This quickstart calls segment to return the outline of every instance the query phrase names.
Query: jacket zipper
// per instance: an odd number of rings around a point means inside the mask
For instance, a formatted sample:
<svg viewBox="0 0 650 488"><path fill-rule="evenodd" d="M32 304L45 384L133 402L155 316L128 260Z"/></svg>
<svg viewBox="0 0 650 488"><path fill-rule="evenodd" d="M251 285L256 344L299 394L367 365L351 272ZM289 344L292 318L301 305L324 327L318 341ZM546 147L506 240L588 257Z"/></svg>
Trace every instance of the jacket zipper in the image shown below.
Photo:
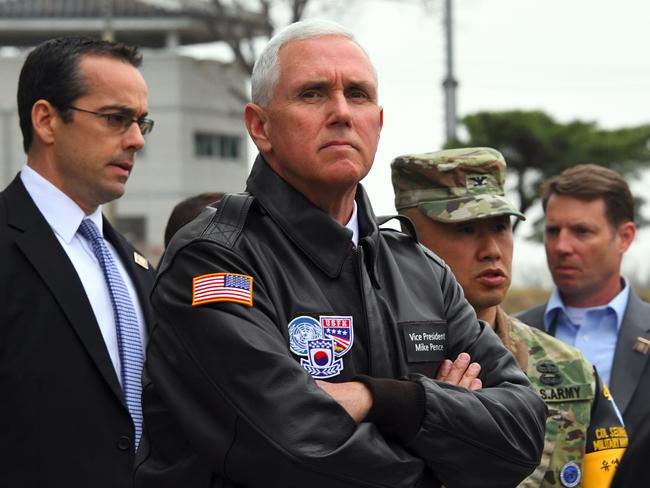
<svg viewBox="0 0 650 488"><path fill-rule="evenodd" d="M361 307L365 329L365 336L367 350L368 366L368 374L371 375L373 370L372 357L372 348L370 338L370 327L367 318L367 310L365 293L364 288L364 278L363 274L364 268L364 264L363 247L357 245L352 251L357 261L358 278L361 300Z"/></svg>

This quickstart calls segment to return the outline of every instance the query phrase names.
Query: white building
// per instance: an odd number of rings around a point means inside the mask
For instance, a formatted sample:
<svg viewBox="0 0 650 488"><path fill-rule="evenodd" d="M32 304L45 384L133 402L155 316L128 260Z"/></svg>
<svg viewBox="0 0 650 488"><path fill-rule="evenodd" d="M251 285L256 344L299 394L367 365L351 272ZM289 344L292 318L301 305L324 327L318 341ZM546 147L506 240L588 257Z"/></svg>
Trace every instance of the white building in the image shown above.
<svg viewBox="0 0 650 488"><path fill-rule="evenodd" d="M144 59L142 71L149 88L149 115L156 123L144 149L139 153L124 196L109 206L108 213L117 227L155 263L162 251L163 234L167 219L174 205L184 198L206 191L242 191L249 168L247 136L243 119L243 101L231 93L232 86L244 93L247 78L232 66L213 61L199 60L178 54L175 47L186 42L205 42L214 39L201 23L176 11L165 10L142 1L122 0L116 2L111 20L116 40L157 48L143 48ZM16 49L1 48L0 65L0 188L4 188L15 176L25 162L16 106L16 95L18 75L29 48L48 38L61 35L82 34L99 37L105 24L101 17L105 0L11 0L0 3L0 45L20 47Z"/></svg>

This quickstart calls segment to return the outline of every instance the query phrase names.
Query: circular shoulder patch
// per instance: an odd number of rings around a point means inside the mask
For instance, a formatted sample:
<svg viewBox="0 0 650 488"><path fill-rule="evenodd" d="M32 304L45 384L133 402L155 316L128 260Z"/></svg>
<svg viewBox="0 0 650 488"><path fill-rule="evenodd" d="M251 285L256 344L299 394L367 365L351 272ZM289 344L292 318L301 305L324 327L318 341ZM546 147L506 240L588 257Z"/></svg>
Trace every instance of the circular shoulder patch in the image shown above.
<svg viewBox="0 0 650 488"><path fill-rule="evenodd" d="M322 338L322 328L319 321L309 316L300 316L293 319L288 325L288 329L290 349L294 354L301 356L307 355L308 351L308 341Z"/></svg>
<svg viewBox="0 0 650 488"><path fill-rule="evenodd" d="M580 483L581 477L581 472L580 468L576 463L572 461L565 464L562 468L560 472L560 478L561 482L564 487L571 488L576 487Z"/></svg>

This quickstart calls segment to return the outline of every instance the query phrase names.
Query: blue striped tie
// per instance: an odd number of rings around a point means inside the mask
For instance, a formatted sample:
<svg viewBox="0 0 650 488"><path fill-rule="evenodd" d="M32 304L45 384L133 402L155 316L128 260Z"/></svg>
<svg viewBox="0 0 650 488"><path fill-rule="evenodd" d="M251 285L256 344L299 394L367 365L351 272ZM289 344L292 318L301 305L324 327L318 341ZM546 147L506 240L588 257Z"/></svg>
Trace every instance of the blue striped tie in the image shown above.
<svg viewBox="0 0 650 488"><path fill-rule="evenodd" d="M89 219L83 219L78 232L91 243L94 253L100 264L109 290L115 318L121 368L122 385L129 411L135 427L135 446L137 450L142 430L141 385L141 376L144 360L141 340L136 312L128 291L114 260L96 225Z"/></svg>

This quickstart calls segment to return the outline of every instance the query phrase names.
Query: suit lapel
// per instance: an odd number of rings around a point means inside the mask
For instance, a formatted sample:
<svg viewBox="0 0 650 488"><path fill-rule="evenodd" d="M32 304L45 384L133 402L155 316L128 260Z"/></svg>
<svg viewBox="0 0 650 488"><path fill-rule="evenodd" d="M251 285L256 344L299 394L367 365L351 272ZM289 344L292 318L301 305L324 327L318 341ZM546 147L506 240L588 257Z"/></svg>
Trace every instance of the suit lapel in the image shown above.
<svg viewBox="0 0 650 488"><path fill-rule="evenodd" d="M516 315L519 319L527 325L546 332L544 325L544 317L547 304L548 303L544 303L533 308L523 313Z"/></svg>
<svg viewBox="0 0 650 488"><path fill-rule="evenodd" d="M635 351L634 346L639 336L650 340L650 327L649 323L650 307L639 298L634 291L630 289L630 296L619 334L614 357L611 381L611 391L618 408L624 413L631 400L640 380L648 359L649 354L643 354Z"/></svg>
<svg viewBox="0 0 650 488"><path fill-rule="evenodd" d="M151 309L149 305L154 272L153 268L146 269L135 262L135 250L111 225L105 217L103 220L103 229L105 237L113 245L133 282L135 287L144 317L146 330L150 332L152 322Z"/></svg>
<svg viewBox="0 0 650 488"><path fill-rule="evenodd" d="M82 284L71 262L50 227L29 196L18 176L10 185L5 192L7 204L9 225L23 232L16 239L16 244L34 268L55 299L104 379L120 401L124 404L123 394L98 325Z"/></svg>

